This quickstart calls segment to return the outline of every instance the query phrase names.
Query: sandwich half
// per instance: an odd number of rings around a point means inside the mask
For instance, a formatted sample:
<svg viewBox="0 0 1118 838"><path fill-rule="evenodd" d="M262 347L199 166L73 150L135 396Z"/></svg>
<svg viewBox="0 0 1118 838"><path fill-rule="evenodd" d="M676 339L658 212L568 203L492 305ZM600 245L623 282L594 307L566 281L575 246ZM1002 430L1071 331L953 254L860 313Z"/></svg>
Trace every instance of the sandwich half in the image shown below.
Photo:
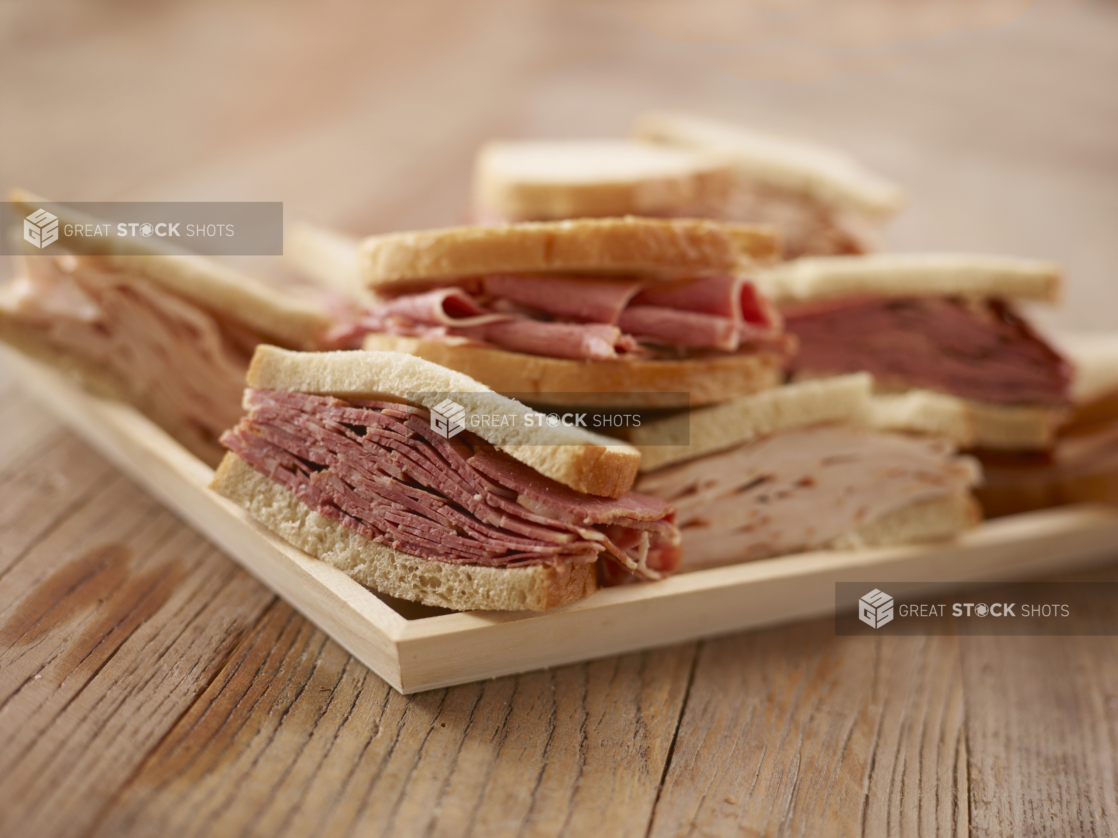
<svg viewBox="0 0 1118 838"><path fill-rule="evenodd" d="M132 403L202 460L215 465L223 454L217 437L239 419L244 376L255 345L265 342L296 349L313 349L329 329L333 320L315 304L258 281L220 263L199 256L163 254L125 255L107 253L23 256L17 277L0 289L0 339L24 353L64 370L93 392Z"/></svg>
<svg viewBox="0 0 1118 838"><path fill-rule="evenodd" d="M489 142L477 153L473 181L473 216L479 224L635 215L653 217L710 217L718 214L734 183L733 165L718 156L631 140L614 139L576 140L530 140Z"/></svg>
<svg viewBox="0 0 1118 838"><path fill-rule="evenodd" d="M869 371L874 377L879 396L874 403L874 421L878 427L946 435L963 447L1038 451L1050 447L1071 403L1072 365L1019 313L1019 302L1054 302L1062 279L1058 267L1049 263L1002 257L941 254L881 254L857 257L817 257L782 264L763 271L757 282L782 311L787 330L797 338L798 350L790 362L790 371L799 378Z"/></svg>
<svg viewBox="0 0 1118 838"><path fill-rule="evenodd" d="M762 228L705 221L623 218L452 228L367 238L362 247L365 284L381 298L336 337L341 346L407 352L465 373L497 391L542 403L649 408L680 404L680 394L689 394L690 404L708 404L776 385L788 347L776 310L758 294L746 275L777 252L774 235Z"/></svg>
<svg viewBox="0 0 1118 838"><path fill-rule="evenodd" d="M980 514L970 491L981 475L976 461L956 454L947 440L879 432L869 427L872 381L866 374L789 385L723 404L647 423L629 433L629 438L643 454L636 490L669 501L675 508L683 546L682 572L817 549L887 546L949 538L979 522Z"/></svg>
<svg viewBox="0 0 1118 838"><path fill-rule="evenodd" d="M533 425L529 408L495 393L466 376L409 355L366 351L299 353L261 345L248 372L244 418L221 439L229 451L216 473L211 488L246 508L254 518L300 549L342 570L362 584L393 597L458 610L545 610L579 599L603 585L658 579L674 571L679 561L679 535L669 503L629 491L638 469L639 453L626 444L577 428Z"/></svg>
<svg viewBox="0 0 1118 838"><path fill-rule="evenodd" d="M858 254L873 249L880 227L903 207L904 197L899 187L870 171L840 151L811 142L764 133L751 128L691 114L657 110L640 115L633 128L633 137L669 148L718 157L731 165L734 177L731 187L717 205L711 216L730 220L772 224L782 231L786 258L814 255Z"/></svg>
<svg viewBox="0 0 1118 838"><path fill-rule="evenodd" d="M979 451L986 479L977 494L986 515L992 517L1075 503L1090 502L1118 503L1118 333L1061 333L1057 344L1074 366L1075 374L1072 390L1072 411L1068 419L1059 427L1054 445L1047 451Z"/></svg>

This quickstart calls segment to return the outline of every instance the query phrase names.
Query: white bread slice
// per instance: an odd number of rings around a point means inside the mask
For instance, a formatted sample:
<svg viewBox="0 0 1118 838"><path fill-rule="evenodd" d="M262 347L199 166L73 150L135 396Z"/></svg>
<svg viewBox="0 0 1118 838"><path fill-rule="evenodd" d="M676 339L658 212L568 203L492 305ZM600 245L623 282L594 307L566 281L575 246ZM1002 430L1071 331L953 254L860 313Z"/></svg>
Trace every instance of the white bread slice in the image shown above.
<svg viewBox="0 0 1118 838"><path fill-rule="evenodd" d="M782 305L864 295L887 296L938 296L997 297L1054 303L1058 298L1062 274L1058 266L1047 262L998 256L936 253L890 253L869 255L802 258L757 271L756 285L775 304Z"/></svg>
<svg viewBox="0 0 1118 838"><path fill-rule="evenodd" d="M404 401L431 409L448 397L472 415L511 417L516 420L507 424L467 424L467 428L494 446L546 476L580 492L615 498L627 493L636 477L640 456L638 451L625 443L576 427L550 427L528 426L524 419L532 410L512 399L501 396L473 378L414 356L399 353L358 351L301 353L264 345L257 347L245 381L249 387L360 399L386 397L394 401Z"/></svg>
<svg viewBox="0 0 1118 838"><path fill-rule="evenodd" d="M680 394L687 393L689 404L699 406L776 387L783 378L781 357L771 353L723 355L687 360L661 360L641 361L611 360L589 361L542 357L471 344L461 339L431 340L371 333L364 338L364 350L408 353L462 373L499 392L519 395L536 404L652 409L680 406Z"/></svg>
<svg viewBox="0 0 1118 838"><path fill-rule="evenodd" d="M361 280L359 240L344 235L332 230L304 223L294 225L286 231L284 241L284 258L299 272L315 280L321 284L339 291L358 304L367 305L376 299L365 287Z"/></svg>
<svg viewBox="0 0 1118 838"><path fill-rule="evenodd" d="M1055 342L1075 368L1075 376L1073 382L1073 402L1078 406L1086 405L1118 393L1118 332L1065 332L1054 335Z"/></svg>
<svg viewBox="0 0 1118 838"><path fill-rule="evenodd" d="M1012 450L1047 450L1054 445L1059 427L1069 416L1068 409L1039 405L1006 405L970 400L927 390L915 389L900 393L880 393L872 399L871 422L876 429L890 431L925 434L945 437L961 448L982 448Z"/></svg>
<svg viewBox="0 0 1118 838"><path fill-rule="evenodd" d="M1062 332L1055 335L1055 342L1073 366L1075 372L1072 389L1074 413L1061 430L1061 436L1079 434L1118 424L1118 332L1103 333L1093 332Z"/></svg>
<svg viewBox="0 0 1118 838"><path fill-rule="evenodd" d="M211 488L245 508L253 518L299 549L341 570L361 584L388 595L454 610L546 610L578 599L597 590L595 565L540 566L505 568L460 565L417 557L370 540L309 508L279 484L262 475L235 454L228 453L215 474Z"/></svg>
<svg viewBox="0 0 1118 838"><path fill-rule="evenodd" d="M108 256L109 263L118 268L137 271L152 281L218 315L243 324L258 334L301 349L312 349L317 346L321 335L332 323L330 316L311 302L294 296L280 288L265 284L236 270L200 256L169 255L165 256Z"/></svg>
<svg viewBox="0 0 1118 838"><path fill-rule="evenodd" d="M268 285L216 261L201 256L163 252L153 247L146 255L127 255L119 252L119 241L114 237L79 237L68 240L67 245L96 245L96 251L83 251L110 267L139 274L176 295L226 319L243 324L254 332L290 346L306 349L315 348L318 337L332 325L329 315L310 301L295 296L280 288ZM63 206L51 203L16 188L9 193L9 201L20 212L31 213L46 203L62 222L86 223L92 220Z"/></svg>
<svg viewBox="0 0 1118 838"><path fill-rule="evenodd" d="M404 289L490 273L586 272L643 276L668 279L747 270L760 262L772 261L779 256L779 239L773 230L760 226L691 219L671 220L625 217L460 227L392 234L366 239L362 245L362 271L365 284L376 291Z"/></svg>
<svg viewBox="0 0 1118 838"><path fill-rule="evenodd" d="M844 550L886 547L949 539L981 522L982 514L980 506L969 492L960 492L944 497L921 501L887 514L864 525L857 530L834 539L829 545L830 549Z"/></svg>
<svg viewBox="0 0 1118 838"><path fill-rule="evenodd" d="M641 471L646 472L730 448L783 430L825 423L840 423L867 426L869 418L872 377L865 373L791 384L698 410L644 423L626 433L626 439L641 452Z"/></svg>
<svg viewBox="0 0 1118 838"><path fill-rule="evenodd" d="M654 111L640 115L633 128L633 137L675 147L723 155L732 162L740 173L752 180L795 193L840 210L851 210L872 218L888 217L899 211L904 204L904 194L898 186L872 173L846 154L834 149L801 140L764 133L742 126L695 115L670 111Z"/></svg>
<svg viewBox="0 0 1118 838"><path fill-rule="evenodd" d="M602 140L534 140L489 142L479 151L474 168L473 199L476 206L509 220L534 220L635 215L666 215L722 200L733 184L733 169L726 161L696 152L624 140L606 139Z"/></svg>

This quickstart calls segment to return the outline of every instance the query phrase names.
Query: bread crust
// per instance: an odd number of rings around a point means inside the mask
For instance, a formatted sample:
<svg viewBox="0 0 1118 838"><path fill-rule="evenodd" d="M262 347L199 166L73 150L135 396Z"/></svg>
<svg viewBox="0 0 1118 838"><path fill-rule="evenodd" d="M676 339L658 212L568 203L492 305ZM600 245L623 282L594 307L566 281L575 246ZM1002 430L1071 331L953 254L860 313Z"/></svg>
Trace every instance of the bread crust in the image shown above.
<svg viewBox="0 0 1118 838"><path fill-rule="evenodd" d="M596 565L542 565L514 568L503 568L454 564L414 556L371 540L312 510L279 484L259 473L237 455L228 453L218 467L210 488L246 509L251 516L280 537L314 557L341 570L361 584L386 595L434 606L457 610L544 611L572 602L597 590Z"/></svg>
<svg viewBox="0 0 1118 838"><path fill-rule="evenodd" d="M779 237L773 228L695 219L654 219L629 216L623 217L460 227L393 234L366 239L362 244L362 273L366 286L378 292L397 292L489 273L590 272L597 274L641 275L650 278L677 279L692 276L742 271L779 258Z"/></svg>
<svg viewBox="0 0 1118 838"><path fill-rule="evenodd" d="M1055 334L1055 343L1076 370L1073 384L1073 401L1078 408L1118 395L1118 332L1065 332Z"/></svg>
<svg viewBox="0 0 1118 838"><path fill-rule="evenodd" d="M855 160L839 150L806 141L764 133L743 126L685 113L669 111L654 111L641 114L631 132L635 138L679 148L722 154L734 164L741 176L795 193L840 210L853 211L870 218L886 218L898 212L904 205L904 193L898 186L869 171Z"/></svg>
<svg viewBox="0 0 1118 838"><path fill-rule="evenodd" d="M860 296L921 297L935 296L996 297L1053 303L1058 300L1062 278L1059 266L1046 262L998 256L942 253L889 253L854 256L806 257L761 270L755 280L759 289L775 304L785 306L801 303Z"/></svg>
<svg viewBox="0 0 1118 838"><path fill-rule="evenodd" d="M1059 428L1070 415L1070 409L1043 405L1005 405L964 399L932 391L915 389L902 393L884 393L875 395L872 402L871 421L874 427L881 430L928 434L945 437L961 448L984 448L1006 450L1047 450L1055 444Z"/></svg>
<svg viewBox="0 0 1118 838"><path fill-rule="evenodd" d="M982 521L982 509L970 491L918 502L880 517L864 525L854 532L836 538L828 545L832 549L859 549L895 546L949 539L977 525Z"/></svg>
<svg viewBox="0 0 1118 838"><path fill-rule="evenodd" d="M580 492L615 498L627 493L636 477L640 456L636 449L620 441L577 427L544 427L524 421L531 409L494 391L472 377L406 353L358 351L299 353L262 345L256 349L246 380L249 387L336 396L340 398L388 398L408 401L432 410L447 397L465 409L468 415L516 417L505 424L466 424L476 435L544 475Z"/></svg>
<svg viewBox="0 0 1118 838"><path fill-rule="evenodd" d="M774 353L734 354L688 360L601 360L587 361L542 357L456 341L436 341L382 334L370 334L365 337L364 349L407 353L459 371L500 392L515 394L540 405L572 406L572 394L578 395L581 407L650 409L680 407L680 394L688 393L690 406L706 405L776 387L782 379L782 359Z"/></svg>
<svg viewBox="0 0 1118 838"><path fill-rule="evenodd" d="M721 202L734 183L733 167L725 160L701 153L624 140L584 140L498 142L489 142L479 151L474 169L473 192L475 205L506 219L550 219L673 214Z"/></svg>
<svg viewBox="0 0 1118 838"><path fill-rule="evenodd" d="M625 438L641 451L641 472L648 472L736 446L788 429L828 423L864 426L869 424L872 378L868 373L790 384L677 416L647 422L625 434Z"/></svg>

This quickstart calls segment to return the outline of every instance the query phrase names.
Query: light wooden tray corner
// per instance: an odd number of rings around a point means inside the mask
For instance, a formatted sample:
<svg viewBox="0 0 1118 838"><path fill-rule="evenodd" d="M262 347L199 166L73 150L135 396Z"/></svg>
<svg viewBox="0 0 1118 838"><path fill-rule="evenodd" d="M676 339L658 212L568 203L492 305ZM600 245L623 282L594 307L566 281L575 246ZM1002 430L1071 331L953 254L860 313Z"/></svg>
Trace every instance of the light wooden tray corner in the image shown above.
<svg viewBox="0 0 1118 838"><path fill-rule="evenodd" d="M813 552L681 575L661 582L608 589L573 604L544 614L483 612L449 613L379 597L337 570L297 550L248 517L244 510L207 489L213 472L137 411L126 405L92 396L52 369L14 352L4 353L27 386L62 422L321 628L400 692L410 693L721 634L833 614L836 581L933 582L946 588L972 582L1017 579L1082 568L1113 559L1118 551L1118 509L1093 505L1063 508L991 521L951 543L847 552Z"/></svg>

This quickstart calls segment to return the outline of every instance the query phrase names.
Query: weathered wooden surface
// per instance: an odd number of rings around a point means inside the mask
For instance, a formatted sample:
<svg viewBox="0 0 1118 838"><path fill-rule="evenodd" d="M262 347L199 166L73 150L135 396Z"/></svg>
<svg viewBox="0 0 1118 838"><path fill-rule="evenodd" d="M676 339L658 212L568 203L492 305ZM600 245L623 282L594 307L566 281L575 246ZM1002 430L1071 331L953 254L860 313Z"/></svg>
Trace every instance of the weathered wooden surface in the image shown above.
<svg viewBox="0 0 1118 838"><path fill-rule="evenodd" d="M1118 830L1118 670L1115 638L838 638L824 621L401 698L48 418L0 371L0 835L587 835L1108 835ZM1118 97L1118 11L1110 2L1048 3L996 29L946 35L911 45L907 61L881 73L842 72L811 83L736 77L716 70L709 46L666 39L639 28L615 2L340 4L85 4L74 1L50 5L18 2L0 5L0 186L21 185L64 200L141 198L282 199L288 220L303 217L362 233L460 219L472 149L488 136L618 134L644 106L687 105L840 142L911 188L912 207L890 233L896 246L996 250L1060 259L1069 266L1068 307L1047 320L1094 328L1115 328Z"/></svg>

